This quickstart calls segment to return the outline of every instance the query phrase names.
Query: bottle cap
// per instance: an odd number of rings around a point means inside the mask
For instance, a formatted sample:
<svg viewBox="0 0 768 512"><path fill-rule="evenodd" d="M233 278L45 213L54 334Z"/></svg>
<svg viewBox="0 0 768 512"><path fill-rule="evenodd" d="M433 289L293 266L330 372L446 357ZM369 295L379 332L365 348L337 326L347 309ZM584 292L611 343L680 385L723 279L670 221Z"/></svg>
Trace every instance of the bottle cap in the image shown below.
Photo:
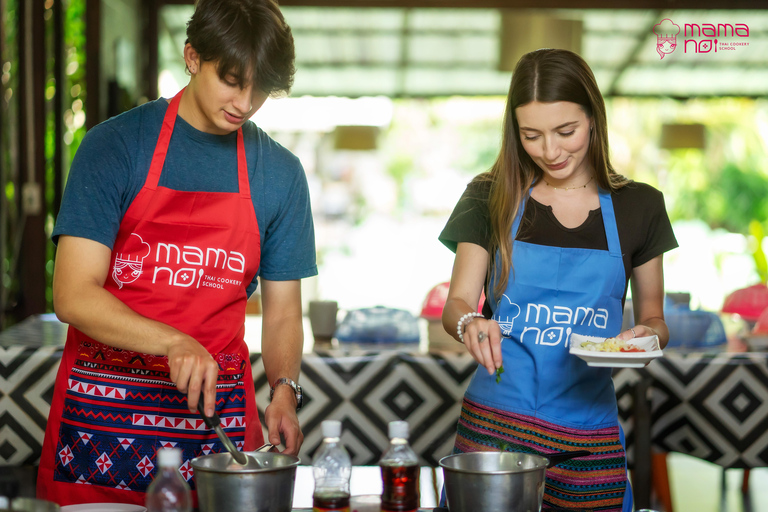
<svg viewBox="0 0 768 512"><path fill-rule="evenodd" d="M408 423L405 421L393 421L388 424L388 433L390 439L395 438L403 438L407 439L409 436L409 432Z"/></svg>
<svg viewBox="0 0 768 512"><path fill-rule="evenodd" d="M322 434L324 438L336 438L340 437L341 431L341 422L338 420L324 420L321 425Z"/></svg>
<svg viewBox="0 0 768 512"><path fill-rule="evenodd" d="M157 451L157 463L159 467L167 467L172 466L177 468L181 465L182 451L178 448L163 448Z"/></svg>

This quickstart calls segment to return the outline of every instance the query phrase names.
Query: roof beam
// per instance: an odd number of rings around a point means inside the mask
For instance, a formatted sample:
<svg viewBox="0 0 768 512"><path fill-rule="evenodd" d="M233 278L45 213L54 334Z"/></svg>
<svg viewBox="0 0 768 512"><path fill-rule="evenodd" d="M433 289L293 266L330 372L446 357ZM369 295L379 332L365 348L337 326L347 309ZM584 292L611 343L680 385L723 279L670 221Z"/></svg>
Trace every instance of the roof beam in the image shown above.
<svg viewBox="0 0 768 512"><path fill-rule="evenodd" d="M618 66L613 78L606 92L606 96L614 96L621 78L625 72L638 58L645 46L648 38L648 33L644 31L637 34L636 37L635 45L632 50L627 53L625 58L622 63ZM664 11L658 9L654 14L653 19L662 19L661 17Z"/></svg>
<svg viewBox="0 0 768 512"><path fill-rule="evenodd" d="M634 0L630 2L623 2L615 0L280 0L280 6L350 7L369 7L432 8L485 8L516 9L527 8L546 9L550 8L567 9L671 9L679 10L686 9L701 10L722 9L735 10L733 9L756 10L768 9L768 0ZM163 0L169 3L192 3L185 0Z"/></svg>
<svg viewBox="0 0 768 512"><path fill-rule="evenodd" d="M760 10L768 9L768 0L634 0L630 2L615 0L279 0L280 6L329 7L372 7L425 8L483 8L520 9L524 8L539 9L555 8L562 9L670 9L680 10L684 9L701 10L721 9ZM156 0L158 5L167 4L172 5L193 4L195 0Z"/></svg>
<svg viewBox="0 0 768 512"><path fill-rule="evenodd" d="M640 71L648 71L659 72L672 71L680 69L691 70L739 71L745 74L751 68L756 68L760 72L765 72L765 69L760 67L759 62L744 60L730 60L726 62L716 62L706 63L706 68L701 61L682 62L678 61L672 65L660 67L659 63L633 63L632 69ZM302 69L324 69L341 70L345 69L394 71L401 69L401 63L398 59L373 61L352 60L346 61L310 61L297 59L296 66ZM434 61L408 60L412 70L443 71L465 70L470 71L491 70L496 71L495 64L488 61L452 61L448 62ZM594 71L615 71L617 65L594 63L589 66Z"/></svg>

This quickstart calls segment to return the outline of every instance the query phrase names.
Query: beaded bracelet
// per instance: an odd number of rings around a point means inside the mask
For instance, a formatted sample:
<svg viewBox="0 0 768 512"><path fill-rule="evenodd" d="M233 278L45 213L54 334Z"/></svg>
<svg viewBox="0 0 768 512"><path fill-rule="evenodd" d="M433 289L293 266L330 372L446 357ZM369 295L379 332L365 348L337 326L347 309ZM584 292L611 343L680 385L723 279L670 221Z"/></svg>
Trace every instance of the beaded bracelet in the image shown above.
<svg viewBox="0 0 768 512"><path fill-rule="evenodd" d="M460 318L457 324L457 333L460 341L464 344L463 333L463 329L465 322L468 323L472 321L476 317L483 317L483 315L479 313L475 312L467 313Z"/></svg>

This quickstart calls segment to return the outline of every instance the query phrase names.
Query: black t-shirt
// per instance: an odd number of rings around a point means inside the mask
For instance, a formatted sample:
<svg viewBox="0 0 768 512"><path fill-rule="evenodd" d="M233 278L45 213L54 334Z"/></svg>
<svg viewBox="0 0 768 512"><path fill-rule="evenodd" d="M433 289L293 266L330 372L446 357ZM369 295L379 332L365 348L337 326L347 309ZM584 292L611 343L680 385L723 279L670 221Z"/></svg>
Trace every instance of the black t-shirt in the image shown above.
<svg viewBox="0 0 768 512"><path fill-rule="evenodd" d="M611 193L627 281L633 269L678 246L666 210L662 193L649 185L636 182L631 182L618 191ZM572 229L564 227L556 218L550 206L544 205L529 197L527 201L521 224L516 239L535 244L560 247L608 250L601 209L591 210L584 224ZM491 238L490 215L488 205L490 182L486 180L474 180L468 185L438 239L455 253L459 242L470 242L489 250ZM484 314L489 317L489 310L484 308Z"/></svg>

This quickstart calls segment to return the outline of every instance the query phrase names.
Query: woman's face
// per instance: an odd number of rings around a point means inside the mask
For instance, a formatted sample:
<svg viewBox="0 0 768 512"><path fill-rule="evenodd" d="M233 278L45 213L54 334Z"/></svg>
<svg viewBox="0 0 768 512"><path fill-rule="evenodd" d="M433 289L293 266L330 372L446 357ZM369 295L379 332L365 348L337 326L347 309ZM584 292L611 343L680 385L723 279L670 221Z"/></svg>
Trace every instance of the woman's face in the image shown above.
<svg viewBox="0 0 768 512"><path fill-rule="evenodd" d="M515 113L519 128L519 135L523 148L544 173L549 180L564 184L579 180L582 175L590 173L591 170L586 158L588 152L592 122L579 105L571 102L558 102L544 103L535 101L516 108Z"/></svg>
<svg viewBox="0 0 768 512"><path fill-rule="evenodd" d="M212 61L202 61L193 48L191 52L185 51L185 57L192 53L192 59L187 59L187 65L193 76L186 92L191 92L195 101L191 105L191 110L185 119L196 128L204 132L221 135L230 133L241 127L266 101L268 94L250 85L241 88L235 76L227 75L221 80L218 72L217 63Z"/></svg>

